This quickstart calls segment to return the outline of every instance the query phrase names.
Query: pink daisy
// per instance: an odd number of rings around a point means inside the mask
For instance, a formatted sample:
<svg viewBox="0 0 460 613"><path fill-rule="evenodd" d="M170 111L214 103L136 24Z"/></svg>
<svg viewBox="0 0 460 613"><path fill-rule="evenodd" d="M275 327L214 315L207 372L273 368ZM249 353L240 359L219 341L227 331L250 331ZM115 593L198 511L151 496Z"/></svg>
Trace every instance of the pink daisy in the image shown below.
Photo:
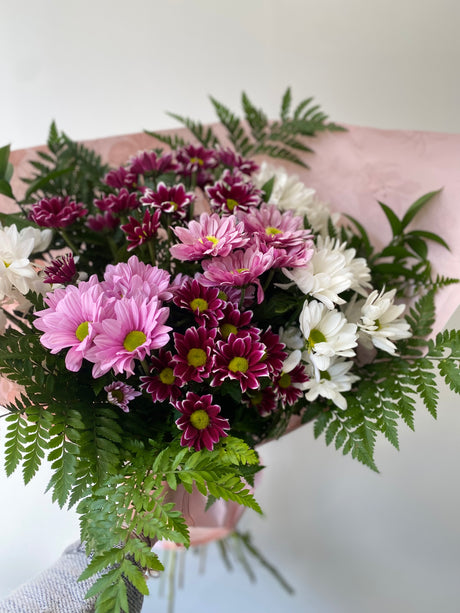
<svg viewBox="0 0 460 613"><path fill-rule="evenodd" d="M257 301L260 305L263 299L263 290L258 277L273 266L274 258L273 249L269 249L266 253L262 253L255 244L244 251L239 250L226 257L217 257L210 260L204 260L202 264L204 270L203 277L199 279L203 285L212 286L223 286L228 285L233 286L244 287L251 284L255 284L258 288L257 297Z"/></svg>
<svg viewBox="0 0 460 613"><path fill-rule="evenodd" d="M157 210L152 215L148 209L144 213L143 221L139 221L135 218L129 215L128 223L121 226L121 230L125 233L126 238L129 244L126 250L130 251L150 240L155 237L160 226L160 221L161 211Z"/></svg>
<svg viewBox="0 0 460 613"><path fill-rule="evenodd" d="M34 323L35 328L44 332L39 341L54 354L65 348L70 348L66 355L65 362L67 370L75 372L81 368L82 360L86 358L96 332L95 326L104 318L103 302L104 298L101 287L95 275L93 275L88 282L81 282L78 286L70 285L62 290L46 295L45 302L50 308L34 313L38 318Z"/></svg>
<svg viewBox="0 0 460 613"><path fill-rule="evenodd" d="M226 214L232 214L238 211L247 211L252 208L257 206L262 202L261 198L262 192L252 184L243 179L241 173L232 173L227 170L225 170L222 179L213 185L206 188L206 193L210 200L210 205L216 212L220 212Z"/></svg>
<svg viewBox="0 0 460 613"><path fill-rule="evenodd" d="M207 325L213 327L217 326L218 322L223 316L222 308L223 302L218 296L220 292L215 288L205 287L199 284L198 280L190 280L181 286L174 294L174 302L178 307L186 309L193 312L195 319L199 325Z"/></svg>
<svg viewBox="0 0 460 613"><path fill-rule="evenodd" d="M274 261L273 266L275 268L287 268L302 267L307 265L313 256L314 249L310 241L307 241L303 244L297 245L292 247L284 248L268 247L268 244L259 244L259 247L262 252L266 252L269 248L273 250Z"/></svg>
<svg viewBox="0 0 460 613"><path fill-rule="evenodd" d="M78 276L74 259L72 253L67 253L66 255L60 256L52 261L44 270L45 277L43 282L50 284L68 284L73 283L77 280Z"/></svg>
<svg viewBox="0 0 460 613"><path fill-rule="evenodd" d="M184 185L180 184L167 187L164 182L160 182L155 191L147 189L141 199L142 205L149 205L159 210L164 213L172 214L175 219L186 219L191 204L195 199L195 195L190 192L186 192Z"/></svg>
<svg viewBox="0 0 460 613"><path fill-rule="evenodd" d="M135 360L143 360L153 350L162 347L168 343L170 327L164 325L169 315L169 308L159 307L159 299L155 296L149 300L143 299L141 297L123 298L115 302L113 317L107 318L98 323L92 347L85 357L94 363L93 376L96 378L106 373L111 369L118 374L125 373L132 376L134 369Z"/></svg>
<svg viewBox="0 0 460 613"><path fill-rule="evenodd" d="M248 335L240 338L230 335L227 341L217 341L215 360L213 371L214 375L211 384L213 386L219 386L227 378L239 381L242 391L246 392L248 388L253 389L258 389L260 385L259 380L262 377L268 376L269 372L267 366L263 361L265 346Z"/></svg>
<svg viewBox="0 0 460 613"><path fill-rule="evenodd" d="M258 237L261 243L265 243L270 246L281 248L293 247L309 241L309 246L313 247L311 230L303 228L303 221L302 217L296 215L290 210L283 213L274 205L262 204L259 209L253 209L245 215L241 217L247 232Z"/></svg>
<svg viewBox="0 0 460 613"><path fill-rule="evenodd" d="M283 405L293 405L300 397L303 393L301 389L299 389L298 385L309 380L309 376L307 375L304 367L300 364L288 373L282 372L274 381L274 387L280 396Z"/></svg>
<svg viewBox="0 0 460 613"><path fill-rule="evenodd" d="M182 244L173 245L170 250L172 256L182 261L197 260L207 256L227 256L235 249L245 246L250 239L244 235L244 223L236 223L235 217L226 217L222 218L215 214L201 213L199 222L194 220L190 221L187 228L179 227L172 228Z"/></svg>
<svg viewBox="0 0 460 613"><path fill-rule="evenodd" d="M71 201L69 197L53 197L51 198L44 198L32 206L32 208L29 214L29 218L41 227L60 228L64 228L72 224L80 218L86 215L88 212L83 203L78 203Z"/></svg>
<svg viewBox="0 0 460 613"><path fill-rule="evenodd" d="M226 430L231 429L228 420L219 416L221 409L218 405L212 404L213 399L211 394L200 396L192 392L188 392L185 400L176 403L176 408L183 415L175 422L179 429L183 431L181 439L181 445L192 447L198 452L204 447L211 451L213 450L215 444L223 437L227 436Z"/></svg>
<svg viewBox="0 0 460 613"><path fill-rule="evenodd" d="M107 393L107 398L108 402L117 406L125 412L129 412L129 402L136 397L141 395L141 392L137 391L131 386L120 381L116 381L104 387L104 389Z"/></svg>
<svg viewBox="0 0 460 613"><path fill-rule="evenodd" d="M115 265L108 265L104 273L104 281L101 283L105 293L110 297L131 297L139 294L148 299L158 295L159 300L165 301L172 298L172 294L170 290L170 274L164 269L141 262L137 256L133 255L125 262L121 262Z"/></svg>
<svg viewBox="0 0 460 613"><path fill-rule="evenodd" d="M115 194L106 195L103 199L95 199L94 204L102 211L109 211L113 213L120 213L139 208L139 203L137 193L128 191L127 189L123 187Z"/></svg>
<svg viewBox="0 0 460 613"><path fill-rule="evenodd" d="M173 358L175 365L173 374L184 382L192 381L201 382L208 377L213 367L214 358L213 353L215 344L216 328L207 329L203 327L195 328L193 327L186 330L184 335L174 332L174 338L175 346L177 353Z"/></svg>
<svg viewBox="0 0 460 613"><path fill-rule="evenodd" d="M150 374L145 376L139 377L142 383L141 388L151 394L153 402L162 402L168 399L173 402L179 399L181 392L180 386L182 382L173 374L175 364L171 352L164 349L160 349L157 357L151 355L150 362Z"/></svg>

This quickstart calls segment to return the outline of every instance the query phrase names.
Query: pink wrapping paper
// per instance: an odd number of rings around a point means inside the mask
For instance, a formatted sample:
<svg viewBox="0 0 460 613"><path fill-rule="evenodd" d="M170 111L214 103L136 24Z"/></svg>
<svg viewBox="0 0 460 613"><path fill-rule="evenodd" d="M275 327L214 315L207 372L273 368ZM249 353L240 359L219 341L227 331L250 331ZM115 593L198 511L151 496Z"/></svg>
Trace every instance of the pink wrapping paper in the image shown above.
<svg viewBox="0 0 460 613"><path fill-rule="evenodd" d="M271 160L274 165L283 165L310 187L315 189L320 199L329 203L332 210L352 214L364 225L373 243L381 246L390 236L390 229L376 200L387 203L400 217L414 200L427 192L444 188L411 225L440 234L452 248L450 252L435 244L430 245L430 258L435 272L454 277L460 276L460 242L456 239L460 226L460 135L407 131L390 131L349 125L346 133L323 133L311 141L316 154L305 156L305 161L312 167L309 171L294 165ZM197 492L190 497L181 489L170 495L182 511L191 527L192 544L201 544L227 535L233 530L243 511L239 505L217 501L208 513L204 511L205 499ZM101 154L103 159L114 166L121 164L140 150L161 145L154 138L139 133L87 141L86 144ZM436 332L442 329L460 303L460 284L447 287L438 294ZM14 151L11 158L15 171L12 183L15 195L20 198L25 190L19 179L29 173L28 160L32 158L37 148ZM8 199L0 197L0 211L11 211L15 208ZM300 425L300 418L294 418L289 428L289 432ZM187 134L183 129L168 132Z"/></svg>

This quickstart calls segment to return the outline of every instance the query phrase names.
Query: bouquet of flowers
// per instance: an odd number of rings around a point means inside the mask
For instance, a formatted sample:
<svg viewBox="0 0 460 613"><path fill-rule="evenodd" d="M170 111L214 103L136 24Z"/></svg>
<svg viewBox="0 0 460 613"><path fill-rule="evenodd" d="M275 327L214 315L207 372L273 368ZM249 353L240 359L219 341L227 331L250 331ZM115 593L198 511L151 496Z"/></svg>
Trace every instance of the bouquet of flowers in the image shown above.
<svg viewBox="0 0 460 613"><path fill-rule="evenodd" d="M8 427L5 455L8 475L21 464L26 484L46 457L54 471L49 486L58 505L78 505L82 538L93 558L82 578L100 574L87 596L99 595L96 612L128 611L125 578L147 594L144 571L164 568L151 547L159 539L189 546L189 530L174 493L183 488L189 496L199 492L211 507L218 498L261 511L253 493L254 475L261 469L257 447L300 424L313 421L314 433L375 470L374 445L379 431L397 448L398 419L412 427L417 395L435 417L437 400L436 368L455 392L460 392L460 331L449 331L430 337L435 318L434 293L456 279L432 276L426 241L447 245L437 234L407 227L437 192L421 195L400 219L387 204L379 203L392 228L392 240L378 252L372 245L361 220L334 214L296 177L266 161L268 156L304 165L310 137L323 130L340 131L308 98L293 109L290 89L283 96L279 121L272 121L243 94L244 121L212 98L221 125L215 130L174 114L192 132L191 144L180 136L150 133L158 147L135 154L120 168L108 168L97 154L51 126L47 151L39 151L17 211L0 214L0 390L15 392L5 404ZM0 148L0 192L12 200L9 147Z"/></svg>

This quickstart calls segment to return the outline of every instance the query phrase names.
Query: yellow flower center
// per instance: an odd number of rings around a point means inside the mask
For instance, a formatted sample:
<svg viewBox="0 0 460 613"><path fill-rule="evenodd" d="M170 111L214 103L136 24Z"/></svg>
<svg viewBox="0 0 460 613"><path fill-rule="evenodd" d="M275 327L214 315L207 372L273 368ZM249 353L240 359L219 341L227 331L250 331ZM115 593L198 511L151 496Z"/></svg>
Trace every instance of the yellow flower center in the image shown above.
<svg viewBox="0 0 460 613"><path fill-rule="evenodd" d="M128 333L124 339L123 346L127 351L132 352L144 343L145 343L147 336L141 331L135 330Z"/></svg>
<svg viewBox="0 0 460 613"><path fill-rule="evenodd" d="M9 267L11 263L7 262L8 261L3 260L3 263L6 268L8 268Z"/></svg>
<svg viewBox="0 0 460 613"><path fill-rule="evenodd" d="M244 272L249 272L249 269L247 268L240 268L230 272L232 273L230 274L240 274Z"/></svg>
<svg viewBox="0 0 460 613"><path fill-rule="evenodd" d="M169 367L165 367L159 374L159 378L162 383L166 385L171 385L173 384L175 380L175 375L174 377L173 370Z"/></svg>
<svg viewBox="0 0 460 613"><path fill-rule="evenodd" d="M236 334L237 334L238 330L233 324L228 323L224 323L220 328L220 331L224 339L227 340L228 338L231 333Z"/></svg>
<svg viewBox="0 0 460 613"><path fill-rule="evenodd" d="M226 203L229 211L233 211L238 205L239 204L236 200L232 199L227 199Z"/></svg>
<svg viewBox="0 0 460 613"><path fill-rule="evenodd" d="M277 229L279 228L271 227L266 227L265 231L268 236L280 234L284 233L282 232L284 231Z"/></svg>
<svg viewBox="0 0 460 613"><path fill-rule="evenodd" d="M247 359L243 357L234 357L230 362L228 366L229 370L235 373L238 372L246 373L249 367L249 364Z"/></svg>
<svg viewBox="0 0 460 613"><path fill-rule="evenodd" d="M291 386L292 380L291 376L287 373L283 373L280 378L278 382L279 387L283 389L287 389Z"/></svg>
<svg viewBox="0 0 460 613"><path fill-rule="evenodd" d="M194 411L190 417L190 422L196 429L201 430L205 429L210 423L210 419L208 413L201 409L197 409L199 410Z"/></svg>
<svg viewBox="0 0 460 613"><path fill-rule="evenodd" d="M228 300L228 296L224 291L220 290L218 294L218 298L222 300L226 301Z"/></svg>
<svg viewBox="0 0 460 613"><path fill-rule="evenodd" d="M199 348L193 348L188 351L187 356L187 361L190 366L196 367L205 366L207 359L206 353L203 349Z"/></svg>
<svg viewBox="0 0 460 613"><path fill-rule="evenodd" d="M85 321L81 323L80 324L75 331L75 335L77 339L81 342L82 341L88 336L89 332L89 321Z"/></svg>
<svg viewBox="0 0 460 613"><path fill-rule="evenodd" d="M216 245L219 243L219 239L216 236L212 235L207 235L206 238L209 241L215 246Z"/></svg>
<svg viewBox="0 0 460 613"><path fill-rule="evenodd" d="M194 298L190 303L190 307L191 307L193 311L197 311L202 312L208 309L209 306L207 301L201 298Z"/></svg>
<svg viewBox="0 0 460 613"><path fill-rule="evenodd" d="M192 157L191 159L190 157L190 162L194 164L198 164L199 166L203 166L204 162L201 158L196 157Z"/></svg>
<svg viewBox="0 0 460 613"><path fill-rule="evenodd" d="M312 329L309 336L307 340L308 346L308 350L311 351L315 345L317 343L322 342L326 342L327 339L321 331L317 329Z"/></svg>
<svg viewBox="0 0 460 613"><path fill-rule="evenodd" d="M176 211L178 208L178 204L176 202L172 201L168 201L169 204L172 205L174 211Z"/></svg>

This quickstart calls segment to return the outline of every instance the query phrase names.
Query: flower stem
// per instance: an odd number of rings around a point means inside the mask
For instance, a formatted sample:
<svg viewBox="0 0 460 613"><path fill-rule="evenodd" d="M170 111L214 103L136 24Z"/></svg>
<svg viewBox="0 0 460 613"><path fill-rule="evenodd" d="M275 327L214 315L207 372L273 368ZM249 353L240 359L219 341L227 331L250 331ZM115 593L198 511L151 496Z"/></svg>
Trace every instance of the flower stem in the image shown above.
<svg viewBox="0 0 460 613"><path fill-rule="evenodd" d="M78 254L79 252L78 248L76 247L66 232L62 229L60 231L62 237L74 254Z"/></svg>

